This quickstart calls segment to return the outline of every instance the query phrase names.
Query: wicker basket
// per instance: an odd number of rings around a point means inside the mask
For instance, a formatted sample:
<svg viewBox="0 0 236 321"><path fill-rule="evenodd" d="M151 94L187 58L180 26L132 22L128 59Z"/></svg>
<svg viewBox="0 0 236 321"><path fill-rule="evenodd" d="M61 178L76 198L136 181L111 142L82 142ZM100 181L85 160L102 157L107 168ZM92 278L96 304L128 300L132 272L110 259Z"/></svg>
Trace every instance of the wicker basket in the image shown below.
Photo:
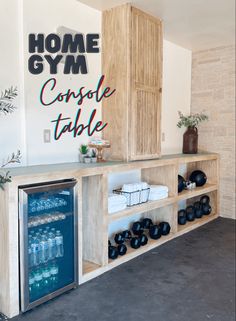
<svg viewBox="0 0 236 321"><path fill-rule="evenodd" d="M150 190L150 188L145 188L147 189L137 190L139 191L127 192L121 190L123 189L116 189L112 191L117 194L124 195L126 198L127 202L127 206L129 207L143 203L145 203L148 201Z"/></svg>

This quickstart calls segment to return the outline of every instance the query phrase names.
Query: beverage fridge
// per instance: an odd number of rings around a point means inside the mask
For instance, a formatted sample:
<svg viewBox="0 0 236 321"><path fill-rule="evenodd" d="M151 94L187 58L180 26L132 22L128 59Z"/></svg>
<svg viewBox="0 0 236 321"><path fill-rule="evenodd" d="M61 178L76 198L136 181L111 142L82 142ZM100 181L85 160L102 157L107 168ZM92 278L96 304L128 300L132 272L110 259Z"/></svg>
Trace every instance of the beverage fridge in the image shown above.
<svg viewBox="0 0 236 321"><path fill-rule="evenodd" d="M77 242L78 238L77 205L77 183L75 179L38 184L23 186L19 186L19 214L20 256L20 293L21 311L24 312L58 295L75 287L78 283L78 250Z"/></svg>

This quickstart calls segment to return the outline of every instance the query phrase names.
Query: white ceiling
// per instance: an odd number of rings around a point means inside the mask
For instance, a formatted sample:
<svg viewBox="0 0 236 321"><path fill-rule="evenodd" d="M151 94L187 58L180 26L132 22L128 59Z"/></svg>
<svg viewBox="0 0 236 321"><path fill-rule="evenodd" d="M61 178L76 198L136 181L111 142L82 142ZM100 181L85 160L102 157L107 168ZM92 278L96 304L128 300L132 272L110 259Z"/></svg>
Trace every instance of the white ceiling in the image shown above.
<svg viewBox="0 0 236 321"><path fill-rule="evenodd" d="M164 38L167 40L194 51L202 50L236 43L235 42L235 0L131 0L130 2L135 6L153 15L162 19L164 23ZM99 10L103 10L128 2L123 0L78 0L81 2Z"/></svg>

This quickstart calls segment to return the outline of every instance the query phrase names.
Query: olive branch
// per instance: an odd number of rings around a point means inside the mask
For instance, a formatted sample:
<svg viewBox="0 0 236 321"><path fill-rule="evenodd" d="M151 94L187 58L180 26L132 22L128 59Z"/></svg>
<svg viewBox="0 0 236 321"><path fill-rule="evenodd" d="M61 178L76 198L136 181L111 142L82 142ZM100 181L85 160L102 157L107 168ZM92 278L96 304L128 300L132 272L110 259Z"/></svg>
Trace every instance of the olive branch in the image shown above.
<svg viewBox="0 0 236 321"><path fill-rule="evenodd" d="M5 90L4 93L2 90L0 97L0 113L2 113L5 115L13 112L16 108L12 103L12 101L17 95L17 88L15 87L10 87L10 88Z"/></svg>
<svg viewBox="0 0 236 321"><path fill-rule="evenodd" d="M176 126L180 128L183 127L183 126L187 128L188 127L196 127L202 122L208 120L208 116L202 113L200 115L199 113L195 114L191 114L187 116L183 115L181 111L178 112L180 120L179 121Z"/></svg>
<svg viewBox="0 0 236 321"><path fill-rule="evenodd" d="M12 87L8 88L10 89L5 89L5 91L2 91L0 97L0 114L6 115L11 113L15 111L16 107L13 105L12 101L14 100L18 93L17 92L17 87ZM10 164L16 163L20 163L21 157L21 153L19 149L16 153L12 153L2 164L0 167L0 169L5 167L9 165ZM4 184L10 182L11 182L11 180L10 171L4 172L6 171L2 171L2 175L0 172L0 189L4 190Z"/></svg>

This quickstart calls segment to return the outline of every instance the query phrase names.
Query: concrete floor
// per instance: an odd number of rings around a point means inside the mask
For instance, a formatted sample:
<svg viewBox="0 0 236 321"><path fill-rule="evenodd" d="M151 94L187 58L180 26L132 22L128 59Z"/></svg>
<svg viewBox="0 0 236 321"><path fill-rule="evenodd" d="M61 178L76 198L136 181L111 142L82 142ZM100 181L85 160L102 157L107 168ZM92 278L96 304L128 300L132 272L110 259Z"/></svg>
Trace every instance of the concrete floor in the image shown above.
<svg viewBox="0 0 236 321"><path fill-rule="evenodd" d="M185 235L169 242L146 254L125 264L83 285L79 289L63 295L23 315L12 319L16 321L129 321L144 321L148 320L159 321L201 321L205 320L224 321L235 321L235 221L228 219L219 219Z"/></svg>

